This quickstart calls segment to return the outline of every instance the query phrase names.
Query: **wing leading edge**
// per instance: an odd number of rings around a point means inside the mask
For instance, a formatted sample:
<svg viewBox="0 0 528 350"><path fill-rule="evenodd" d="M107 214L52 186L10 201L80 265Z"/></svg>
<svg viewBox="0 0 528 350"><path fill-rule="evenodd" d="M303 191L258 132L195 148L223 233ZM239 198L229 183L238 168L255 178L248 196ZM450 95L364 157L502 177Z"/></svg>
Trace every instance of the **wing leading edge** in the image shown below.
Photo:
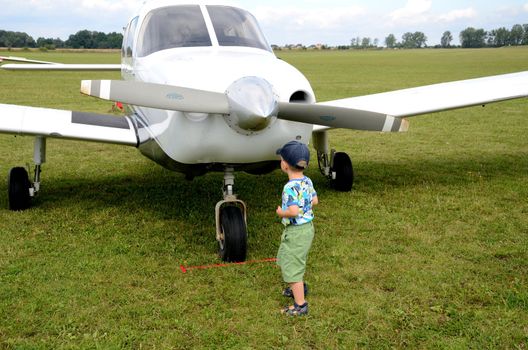
<svg viewBox="0 0 528 350"><path fill-rule="evenodd" d="M409 117L454 109L481 105L519 98L528 97L528 71L523 72L466 80L432 85L383 93L343 99L325 102L320 104L330 106L363 110L387 115L397 118Z"/></svg>
<svg viewBox="0 0 528 350"><path fill-rule="evenodd" d="M138 143L137 130L131 118L71 111L0 104L0 133L12 134L16 135L39 136L98 142L132 146L137 147Z"/></svg>

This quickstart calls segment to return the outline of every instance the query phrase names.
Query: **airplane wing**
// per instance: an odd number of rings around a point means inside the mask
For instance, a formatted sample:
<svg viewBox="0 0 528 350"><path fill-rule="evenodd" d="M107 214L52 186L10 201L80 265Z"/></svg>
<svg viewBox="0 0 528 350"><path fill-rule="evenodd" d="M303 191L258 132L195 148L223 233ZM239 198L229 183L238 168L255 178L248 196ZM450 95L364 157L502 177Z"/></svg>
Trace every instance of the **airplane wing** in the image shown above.
<svg viewBox="0 0 528 350"><path fill-rule="evenodd" d="M364 96L324 102L320 104L327 106L365 110L388 115L398 118L409 117L465 107L476 106L513 99L528 97L528 71L518 73L501 75L475 79L445 83Z"/></svg>
<svg viewBox="0 0 528 350"><path fill-rule="evenodd" d="M18 135L39 136L99 142L132 146L137 147L138 143L137 131L136 127L130 118L71 111L0 104L0 133L4 133Z"/></svg>
<svg viewBox="0 0 528 350"><path fill-rule="evenodd" d="M333 128L344 128L369 131L396 132L403 132L408 130L409 125L407 117L460 108L486 104L528 96L528 71L517 73L433 85L384 93L313 104L290 103L280 102L277 118L285 120L313 124L315 132ZM130 81L83 81L82 93L107 100L118 101L146 107L192 112L229 114L229 101L226 94L181 87ZM141 91L141 96L136 92Z"/></svg>
<svg viewBox="0 0 528 350"><path fill-rule="evenodd" d="M43 61L28 59L22 57L4 56L0 56L0 62L5 61L19 62L25 64L5 64L0 66L0 68L5 70L32 71L121 71L121 64L64 64L60 63Z"/></svg>
<svg viewBox="0 0 528 350"><path fill-rule="evenodd" d="M3 64L0 68L4 70L19 71L121 71L121 64L61 64L55 63L53 64Z"/></svg>
<svg viewBox="0 0 528 350"><path fill-rule="evenodd" d="M317 106L323 106L320 114L316 113L319 107L295 106L294 118L290 115L286 119L298 121L309 120L314 124L314 132L323 131L332 128L347 128L346 124L349 119L353 119L363 127L353 129L388 132L407 131L409 126L406 118L426 114L474 106L478 106L513 99L528 97L528 71L519 73L501 75L432 85L383 93L330 101L317 104ZM382 119L369 116L386 115L385 123L381 123ZM354 113L353 117L348 111L363 111ZM323 110L327 115L323 116ZM326 118L330 122L324 122Z"/></svg>
<svg viewBox="0 0 528 350"><path fill-rule="evenodd" d="M27 59L22 57L6 56L0 56L0 62L4 61L8 61L26 63L46 64L57 64L54 62L43 61L37 60Z"/></svg>

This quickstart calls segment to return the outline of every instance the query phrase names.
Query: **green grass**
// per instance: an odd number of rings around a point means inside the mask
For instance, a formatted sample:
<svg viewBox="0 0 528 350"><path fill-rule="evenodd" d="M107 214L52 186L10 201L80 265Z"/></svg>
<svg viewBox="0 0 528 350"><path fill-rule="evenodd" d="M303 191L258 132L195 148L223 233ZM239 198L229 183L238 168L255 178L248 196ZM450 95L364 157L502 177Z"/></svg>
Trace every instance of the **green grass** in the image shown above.
<svg viewBox="0 0 528 350"><path fill-rule="evenodd" d="M182 175L171 173L144 158L133 148L49 139L41 193L32 209L21 214L7 211L6 181L0 181L0 349L105 348L255 348L326 349L331 348L526 349L528 345L528 128L526 99L492 105L411 118L411 130L405 134L382 134L337 130L331 132L331 146L352 156L357 174L354 192L335 193L313 165L308 173L314 181L322 203L316 210L316 238L309 261L307 280L311 288L309 317L287 320L277 312L286 302L279 295L282 287L279 270L269 263L181 273L179 265L216 264L213 208L220 195L222 174L209 174L188 183ZM439 82L527 70L528 48L487 50L437 50L362 52L278 52L279 56L298 67L310 79L320 101ZM107 113L112 105L79 95L80 79L119 79L118 73L17 73L0 71L0 102ZM282 230L274 213L286 177L278 171L263 177L237 173L237 192L249 205L250 260L274 257ZM32 139L1 135L0 173L6 176L9 168L32 161ZM25 53L25 57L64 62L119 62L117 54L59 54L51 53Z"/></svg>

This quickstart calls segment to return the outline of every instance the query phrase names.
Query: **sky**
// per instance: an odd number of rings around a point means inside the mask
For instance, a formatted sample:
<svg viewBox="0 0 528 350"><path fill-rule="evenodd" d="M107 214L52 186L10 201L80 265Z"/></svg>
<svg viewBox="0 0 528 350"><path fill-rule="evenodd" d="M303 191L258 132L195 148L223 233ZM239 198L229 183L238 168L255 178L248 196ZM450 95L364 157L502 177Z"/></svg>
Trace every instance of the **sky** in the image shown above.
<svg viewBox="0 0 528 350"><path fill-rule="evenodd" d="M510 29L515 24L528 24L528 0L302 0L268 0L264 1L244 0L230 0L229 3L243 8L251 12L258 20L270 44L282 45L289 44L305 44L349 45L352 38L361 37L378 38L381 45L389 34L394 34L399 41L404 33L419 31L424 32L428 38L427 44L431 46L439 44L442 34L449 29L455 39L452 44L457 44L460 31L470 26L487 30L503 27ZM84 29L106 32L121 32L129 19L144 1L137 0L0 0L0 29L25 32L37 39L39 37L67 39L69 35Z"/></svg>

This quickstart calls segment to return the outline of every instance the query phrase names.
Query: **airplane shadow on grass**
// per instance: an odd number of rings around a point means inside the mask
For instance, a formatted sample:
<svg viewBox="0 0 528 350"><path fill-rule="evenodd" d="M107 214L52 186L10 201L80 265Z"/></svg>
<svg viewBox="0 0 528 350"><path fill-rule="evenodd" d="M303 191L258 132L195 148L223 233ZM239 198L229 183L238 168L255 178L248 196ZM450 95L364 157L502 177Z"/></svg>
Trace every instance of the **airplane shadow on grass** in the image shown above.
<svg viewBox="0 0 528 350"><path fill-rule="evenodd" d="M204 251L208 251L214 243L214 205L222 198L223 173L213 173L188 181L182 176L153 165L124 176L103 176L96 178L81 178L47 179L44 172L43 191L33 204L39 210L68 208L82 203L83 212L88 213L111 208L116 212L131 216L143 216L149 220L177 221L188 227L192 227L192 232L180 233L188 245L201 245ZM354 191L375 195L386 191L405 189L408 196L413 197L413 189L432 187L467 186L479 181L489 181L503 178L511 182L528 181L528 154L501 154L471 158L416 159L391 162L364 161L355 166L356 176L354 190L350 193L336 193L325 178L317 171L317 166L313 163L307 174L313 179L321 199L332 208L332 196L349 196L353 199ZM235 191L249 206L249 229L251 234L252 246L271 251L269 245L276 241L280 225L269 231L268 226L279 222L275 216L275 209L280 202L282 187L286 182L286 176L277 170L269 174L257 176L237 172ZM7 200L4 194L1 203L7 208ZM4 183L3 190L7 192Z"/></svg>

